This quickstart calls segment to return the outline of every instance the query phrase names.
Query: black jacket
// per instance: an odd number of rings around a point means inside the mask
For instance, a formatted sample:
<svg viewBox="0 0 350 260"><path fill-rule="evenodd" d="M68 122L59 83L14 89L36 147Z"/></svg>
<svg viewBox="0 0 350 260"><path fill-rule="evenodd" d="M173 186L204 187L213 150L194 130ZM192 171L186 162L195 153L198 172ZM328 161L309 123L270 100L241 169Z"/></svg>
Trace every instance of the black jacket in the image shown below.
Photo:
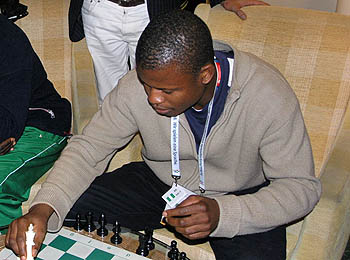
<svg viewBox="0 0 350 260"><path fill-rule="evenodd" d="M71 0L69 10L69 36L71 41L75 42L79 41L85 37L84 32L81 14L81 10L84 0ZM180 7L184 0L147 0L147 6L150 19L160 14Z"/></svg>
<svg viewBox="0 0 350 260"><path fill-rule="evenodd" d="M4 16L0 14L0 118L0 142L10 137L15 137L17 141L22 134L25 126L32 126L42 130L63 136L65 133L70 131L71 123L71 106L68 100L60 97L53 85L49 80L40 60L34 51L28 39L22 30Z"/></svg>

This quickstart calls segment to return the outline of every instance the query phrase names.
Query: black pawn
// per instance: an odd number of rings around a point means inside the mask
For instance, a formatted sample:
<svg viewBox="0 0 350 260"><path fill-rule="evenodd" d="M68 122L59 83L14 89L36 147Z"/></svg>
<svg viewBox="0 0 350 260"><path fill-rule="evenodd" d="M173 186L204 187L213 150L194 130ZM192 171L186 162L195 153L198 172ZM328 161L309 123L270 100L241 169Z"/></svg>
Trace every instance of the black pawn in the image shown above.
<svg viewBox="0 0 350 260"><path fill-rule="evenodd" d="M103 238L104 237L108 235L108 231L105 226L106 226L106 218L104 213L101 213L99 220L100 227L97 230L97 235L98 235Z"/></svg>
<svg viewBox="0 0 350 260"><path fill-rule="evenodd" d="M179 260L186 260L187 259L186 254L185 252L181 252L180 255Z"/></svg>
<svg viewBox="0 0 350 260"><path fill-rule="evenodd" d="M120 224L116 221L113 228L114 235L111 238L111 243L116 244L120 244L122 241L122 237L120 235Z"/></svg>
<svg viewBox="0 0 350 260"><path fill-rule="evenodd" d="M178 260L179 252L178 248L177 247L177 243L174 239L172 242L171 240L171 248L169 252L168 251L168 256L170 260Z"/></svg>
<svg viewBox="0 0 350 260"><path fill-rule="evenodd" d="M96 228L95 224L93 222L93 214L90 210L86 215L86 224L84 228L85 231L89 232L89 233L94 231Z"/></svg>
<svg viewBox="0 0 350 260"><path fill-rule="evenodd" d="M76 220L73 228L77 231L81 231L83 228L83 226L81 220L81 216L78 212L76 215Z"/></svg>
<svg viewBox="0 0 350 260"><path fill-rule="evenodd" d="M139 246L136 251L136 254L143 256L147 257L146 256L150 253L149 252L147 245L147 241L144 235L140 235L139 238Z"/></svg>
<svg viewBox="0 0 350 260"><path fill-rule="evenodd" d="M155 248L155 244L153 240L153 229L149 228L146 228L145 231L146 242L148 250L153 250Z"/></svg>

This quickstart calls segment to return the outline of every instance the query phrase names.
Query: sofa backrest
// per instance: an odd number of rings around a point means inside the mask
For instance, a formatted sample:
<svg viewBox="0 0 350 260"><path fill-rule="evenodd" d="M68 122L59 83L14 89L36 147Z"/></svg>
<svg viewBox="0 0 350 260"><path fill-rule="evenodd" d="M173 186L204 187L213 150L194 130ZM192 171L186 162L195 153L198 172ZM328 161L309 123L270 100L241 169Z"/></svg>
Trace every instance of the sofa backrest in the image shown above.
<svg viewBox="0 0 350 260"><path fill-rule="evenodd" d="M241 50L255 54L278 68L287 79L294 90L299 100L312 145L315 162L316 175L320 176L334 145L337 135L342 124L345 112L348 107L350 92L350 16L318 11L271 6L267 7L258 6L245 8L248 17L247 21L242 21L232 12L225 11L220 5L210 9L209 5L203 4L197 7L196 12L208 25L214 39L226 41Z"/></svg>
<svg viewBox="0 0 350 260"><path fill-rule="evenodd" d="M69 1L59 0L21 0L20 2L28 7L29 15L17 21L16 24L24 30L32 44L33 47L41 60L48 75L49 80L53 82L54 86L61 95L71 100L71 43L68 36L68 15Z"/></svg>

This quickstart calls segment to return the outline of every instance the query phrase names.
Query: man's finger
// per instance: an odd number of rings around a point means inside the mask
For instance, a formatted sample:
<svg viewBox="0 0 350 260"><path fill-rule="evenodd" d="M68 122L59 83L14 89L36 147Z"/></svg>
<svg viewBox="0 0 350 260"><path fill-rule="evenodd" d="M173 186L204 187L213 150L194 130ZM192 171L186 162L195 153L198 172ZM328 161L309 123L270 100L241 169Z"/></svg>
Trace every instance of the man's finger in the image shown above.
<svg viewBox="0 0 350 260"><path fill-rule="evenodd" d="M177 232L181 234L185 237L189 239L198 239L208 237L208 236L210 233L210 231L208 230L204 230L198 225L199 226L194 226L190 228L175 228Z"/></svg>
<svg viewBox="0 0 350 260"><path fill-rule="evenodd" d="M4 141L0 143L0 155L3 155L7 153L12 149L15 144L15 139L13 138L9 138Z"/></svg>
<svg viewBox="0 0 350 260"><path fill-rule="evenodd" d="M25 256L26 256L26 241L25 234L23 231L21 234L17 233L17 239L16 239L18 247L18 253L20 257Z"/></svg>
<svg viewBox="0 0 350 260"><path fill-rule="evenodd" d="M46 232L43 232L37 231L35 236L34 238L34 242L35 244L33 248L33 256L35 257L37 254L41 246L42 242L44 239L46 234L44 233Z"/></svg>
<svg viewBox="0 0 350 260"><path fill-rule="evenodd" d="M256 0L252 0L250 1L243 1L241 5L242 7L245 6L260 5L264 5L268 6L271 5L263 1Z"/></svg>
<svg viewBox="0 0 350 260"><path fill-rule="evenodd" d="M183 217L191 215L199 212L203 212L203 208L202 210L203 205L197 203L187 206L178 206L177 208L168 210L166 212L166 217Z"/></svg>
<svg viewBox="0 0 350 260"><path fill-rule="evenodd" d="M187 237L189 239L193 240L200 239L208 237L208 235L211 233L207 232L196 232L198 233L194 233L189 235L185 235L185 237Z"/></svg>
<svg viewBox="0 0 350 260"><path fill-rule="evenodd" d="M10 225L8 231L6 235L5 242L6 247L11 248L17 255L18 249L16 242L16 235L17 231L15 229L17 228L14 226ZM10 237L14 239L12 240L10 240Z"/></svg>
<svg viewBox="0 0 350 260"><path fill-rule="evenodd" d="M239 16L242 20L246 20L247 18L246 14L241 10L240 9L236 11L235 12L237 16Z"/></svg>
<svg viewBox="0 0 350 260"><path fill-rule="evenodd" d="M6 143L2 145L1 144L0 150L0 154L4 154L8 152L11 148L12 147L12 143L10 142L8 142Z"/></svg>
<svg viewBox="0 0 350 260"><path fill-rule="evenodd" d="M193 228L198 225L201 225L202 230L205 229L210 228L210 220L208 216L208 214L193 214L191 215L186 217L182 217L178 218L179 217L173 217L167 218L168 224L169 224L175 227L181 227L185 228L189 227L193 227ZM195 232L199 231L196 229L194 229Z"/></svg>

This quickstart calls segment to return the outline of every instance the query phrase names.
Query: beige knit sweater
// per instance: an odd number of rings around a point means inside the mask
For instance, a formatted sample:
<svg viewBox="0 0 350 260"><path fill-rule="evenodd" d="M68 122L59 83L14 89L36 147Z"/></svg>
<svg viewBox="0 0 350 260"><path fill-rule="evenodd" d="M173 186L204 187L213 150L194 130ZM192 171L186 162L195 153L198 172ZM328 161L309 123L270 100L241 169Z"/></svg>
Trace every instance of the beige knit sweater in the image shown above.
<svg viewBox="0 0 350 260"><path fill-rule="evenodd" d="M311 211L319 199L321 191L320 181L314 176L314 168L311 147L297 99L287 82L275 68L254 56L234 49L235 56L234 77L230 91L228 95L223 113L211 130L204 151L205 160L206 196L214 197L220 206L220 218L218 226L210 236L225 237L266 231L279 225L288 223L304 216ZM44 203L51 205L55 211L49 221L49 230L54 231L59 229L66 214L74 203L95 178L106 169L107 164L117 149L124 146L137 132L141 133L143 144L142 155L144 160L164 183L171 185L170 129L170 118L158 115L148 104L146 95L138 79L135 71L130 71L120 82L118 86L107 96L101 108L84 130L82 135L74 136L56 163L49 176L34 200L33 204ZM179 183L198 194L199 180L195 140L185 116L180 114L180 162L182 176ZM226 193L244 189L261 184L268 178L272 183L254 194L240 196L228 195L222 196ZM214 41L215 50L231 50L230 46Z"/></svg>

